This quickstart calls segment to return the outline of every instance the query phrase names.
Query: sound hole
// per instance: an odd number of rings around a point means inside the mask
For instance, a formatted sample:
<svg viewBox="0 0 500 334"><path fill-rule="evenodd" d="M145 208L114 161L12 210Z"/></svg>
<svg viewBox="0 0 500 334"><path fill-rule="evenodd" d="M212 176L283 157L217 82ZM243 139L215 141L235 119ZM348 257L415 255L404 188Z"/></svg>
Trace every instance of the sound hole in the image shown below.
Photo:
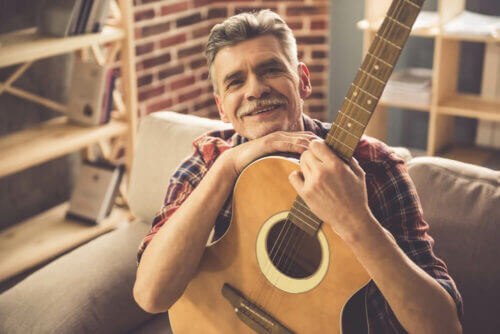
<svg viewBox="0 0 500 334"><path fill-rule="evenodd" d="M267 248L267 252L274 266L282 273L287 276L298 279L308 277L315 273L319 266L321 261L321 247L317 237L312 237L308 234L304 232L294 224L288 221L282 220L272 227L268 235L266 244Z"/></svg>

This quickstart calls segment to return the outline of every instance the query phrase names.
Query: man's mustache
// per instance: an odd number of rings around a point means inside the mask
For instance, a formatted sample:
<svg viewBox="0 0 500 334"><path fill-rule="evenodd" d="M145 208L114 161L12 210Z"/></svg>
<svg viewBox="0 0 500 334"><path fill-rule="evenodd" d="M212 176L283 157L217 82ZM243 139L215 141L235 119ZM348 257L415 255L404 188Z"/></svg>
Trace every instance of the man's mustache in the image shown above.
<svg viewBox="0 0 500 334"><path fill-rule="evenodd" d="M251 101L246 104L238 109L237 114L238 118L248 114L253 112L259 109L263 109L270 106L279 105L288 105L288 100L283 96L270 96L272 97L267 97L256 100Z"/></svg>

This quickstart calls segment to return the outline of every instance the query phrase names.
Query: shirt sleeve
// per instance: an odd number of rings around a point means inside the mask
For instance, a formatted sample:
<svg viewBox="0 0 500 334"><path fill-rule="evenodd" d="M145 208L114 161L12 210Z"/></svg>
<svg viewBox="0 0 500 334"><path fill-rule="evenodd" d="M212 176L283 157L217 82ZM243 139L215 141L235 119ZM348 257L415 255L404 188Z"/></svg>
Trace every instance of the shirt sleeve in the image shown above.
<svg viewBox="0 0 500 334"><path fill-rule="evenodd" d="M201 180L207 171L206 165L199 152L196 152L184 160L173 175L168 186L164 202L162 206L155 216L153 220L151 229L143 239L139 247L137 255L137 263L139 263L143 253L148 245L159 230L186 200Z"/></svg>
<svg viewBox="0 0 500 334"><path fill-rule="evenodd" d="M394 237L397 243L407 256L432 277L449 293L455 302L459 318L463 312L462 299L453 280L449 274L445 263L434 255L432 248L434 241L428 234L429 225L424 221L421 205L414 185L407 171L405 164L401 162L392 162L389 166L381 167L367 179L368 194L370 194L369 203L371 210L382 226L389 230ZM382 332L403 332L404 330L395 317L392 311L375 284L371 283L367 291L367 306L370 319L375 319L374 323L370 325L375 333Z"/></svg>

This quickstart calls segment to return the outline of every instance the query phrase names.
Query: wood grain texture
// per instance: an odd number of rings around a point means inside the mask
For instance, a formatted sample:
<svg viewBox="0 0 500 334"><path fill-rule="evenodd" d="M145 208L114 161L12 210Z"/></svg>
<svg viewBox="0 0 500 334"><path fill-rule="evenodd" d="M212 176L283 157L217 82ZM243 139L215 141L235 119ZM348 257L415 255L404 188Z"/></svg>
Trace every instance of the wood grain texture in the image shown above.
<svg viewBox="0 0 500 334"><path fill-rule="evenodd" d="M82 126L68 122L67 117L58 117L23 131L20 131L0 138L0 176L1 177L11 174L24 169L78 150L104 139L116 137L124 134L128 131L129 127L126 122L118 121L112 121L103 126L89 127Z"/></svg>
<svg viewBox="0 0 500 334"><path fill-rule="evenodd" d="M241 292L252 302L274 317L284 325L297 333L340 333L340 319L342 308L349 298L369 281L369 276L354 256L350 249L330 227L325 225L321 228L327 237L330 254L330 263L325 279L314 289L306 293L289 294L275 288L262 274L255 255L255 242L260 228L267 219L278 212L289 210L297 194L288 182L288 175L299 168L298 164L283 158L269 157L257 161L247 167L238 179L233 196L233 213L231 225L223 239L213 246L206 249L197 275L189 284L181 299L169 311L173 333L254 333L238 319L228 301L222 297L221 290L224 283L228 283Z"/></svg>

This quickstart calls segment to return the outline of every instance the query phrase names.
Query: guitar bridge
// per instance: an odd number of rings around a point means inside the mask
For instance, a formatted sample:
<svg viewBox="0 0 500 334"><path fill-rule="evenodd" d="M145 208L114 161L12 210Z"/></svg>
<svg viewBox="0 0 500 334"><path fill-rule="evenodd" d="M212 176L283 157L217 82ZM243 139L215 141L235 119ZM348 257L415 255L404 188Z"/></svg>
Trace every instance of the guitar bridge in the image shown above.
<svg viewBox="0 0 500 334"><path fill-rule="evenodd" d="M235 313L240 319L242 321L256 332L260 334L291 334L295 333L281 324L275 319L245 298L241 293L228 284L225 283L222 289L222 295L230 302L234 309Z"/></svg>

